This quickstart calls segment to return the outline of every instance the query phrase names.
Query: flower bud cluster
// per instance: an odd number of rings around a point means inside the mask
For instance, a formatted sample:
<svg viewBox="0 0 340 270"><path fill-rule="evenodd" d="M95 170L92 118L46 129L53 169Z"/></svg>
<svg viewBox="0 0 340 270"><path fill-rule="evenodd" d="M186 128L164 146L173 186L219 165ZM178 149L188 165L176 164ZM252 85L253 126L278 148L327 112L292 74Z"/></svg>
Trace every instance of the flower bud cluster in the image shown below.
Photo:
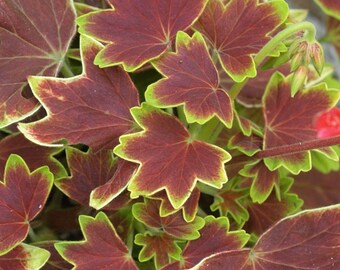
<svg viewBox="0 0 340 270"><path fill-rule="evenodd" d="M322 46L316 41L310 42L303 38L300 38L294 42L291 46L289 51L289 55L291 60L290 66L291 70L294 74L292 78L292 82L291 89L292 96L294 96L299 89L303 86L307 77L308 71L308 66L313 65L317 72L321 75L324 65L324 54Z"/></svg>

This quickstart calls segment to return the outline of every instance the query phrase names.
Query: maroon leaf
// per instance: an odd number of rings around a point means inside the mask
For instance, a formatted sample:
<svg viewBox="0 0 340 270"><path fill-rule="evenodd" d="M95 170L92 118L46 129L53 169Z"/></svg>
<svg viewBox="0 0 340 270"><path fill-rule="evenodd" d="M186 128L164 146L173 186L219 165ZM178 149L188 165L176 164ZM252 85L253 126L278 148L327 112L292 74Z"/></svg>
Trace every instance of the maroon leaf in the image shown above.
<svg viewBox="0 0 340 270"><path fill-rule="evenodd" d="M109 211L115 211L124 207L128 205L132 200L130 197L130 193L126 190L125 190L121 193L106 205L104 206L104 210ZM91 202L91 196L90 198L90 204ZM111 182L114 183L114 182L115 181ZM110 197L105 197L108 198Z"/></svg>
<svg viewBox="0 0 340 270"><path fill-rule="evenodd" d="M270 171L266 166L262 160L258 160L250 164L247 164L242 171L239 172L239 174L252 179L252 182L250 190L250 196L253 202L263 203L268 197L271 193L274 187L279 190L279 171Z"/></svg>
<svg viewBox="0 0 340 270"><path fill-rule="evenodd" d="M216 269L223 270L230 269L230 265L234 269L250 270L261 269L265 270L282 269L318 269L322 270L339 268L340 264L340 255L339 239L338 235L340 231L340 205L337 205L328 207L305 211L293 216L283 219L268 230L262 235L252 249L245 249L237 251L232 251L222 252L207 258L191 270L205 270Z"/></svg>
<svg viewBox="0 0 340 270"><path fill-rule="evenodd" d="M200 192L198 188L194 188L189 198L183 205L180 209L175 209L171 204L165 192L163 191L159 192L154 195L151 196L151 198L161 200L160 211L160 216L163 217L170 215L177 212L178 210L182 209L183 213L183 217L187 223L193 221L196 215L198 209L198 205L200 196Z"/></svg>
<svg viewBox="0 0 340 270"><path fill-rule="evenodd" d="M135 165L124 160L114 158L113 155L112 150L102 150L96 153L90 150L85 153L74 148L67 148L66 152L68 164L71 172L71 176L66 178L61 179L55 182L58 188L64 192L69 197L85 206L91 205L100 208L104 207L120 194L121 194L126 187L135 169Z"/></svg>
<svg viewBox="0 0 340 270"><path fill-rule="evenodd" d="M181 248L179 247L174 238L164 233L160 233L154 234L147 233L143 234L137 234L135 238L135 243L138 245L142 245L143 247L139 254L139 261L142 262L147 261L154 257L154 261L156 269L158 269L163 266L169 263L172 258L178 260L180 259Z"/></svg>
<svg viewBox="0 0 340 270"><path fill-rule="evenodd" d="M148 102L157 107L170 107L184 105L184 112L189 123L197 122L202 124L208 121L215 115L228 127L232 126L233 114L231 101L228 95L223 89L219 88L219 77L216 69L210 56L205 42L200 33L196 32L191 39L185 32L178 32L176 40L176 53L170 53L166 55L158 61L154 63L155 68L167 78L165 78L149 86L145 95Z"/></svg>
<svg viewBox="0 0 340 270"><path fill-rule="evenodd" d="M340 4L338 1L330 0L315 0L315 1L322 9L325 13L338 19L340 19Z"/></svg>
<svg viewBox="0 0 340 270"><path fill-rule="evenodd" d="M53 184L53 174L49 171L47 167L42 167L30 173L28 168L23 159L16 155L11 155L6 164L4 176L4 182L0 182L0 255L8 252L24 240L28 234L29 228L29 222L39 214L43 208Z"/></svg>
<svg viewBox="0 0 340 270"><path fill-rule="evenodd" d="M245 136L241 133L237 133L239 134L234 135L229 141L228 145L230 149L236 149L240 151L248 156L252 156L258 152L262 150L263 139L260 137L256 135Z"/></svg>
<svg viewBox="0 0 340 270"><path fill-rule="evenodd" d="M85 238L85 240L77 242L59 242L54 245L63 258L75 266L74 268L78 270L103 269L132 270L139 270L129 253L128 249L116 233L116 231L105 214L101 212L94 218L81 215L79 218L80 226Z"/></svg>
<svg viewBox="0 0 340 270"><path fill-rule="evenodd" d="M44 242L34 243L34 247L35 246L42 248L50 252L50 257L47 262L46 265L43 266L42 270L67 270L71 269L72 265L65 261L59 254L54 247L54 244L58 242L54 241L48 241Z"/></svg>
<svg viewBox="0 0 340 270"><path fill-rule="evenodd" d="M238 117L244 119L247 121L249 121L252 128L254 132L248 132L250 133L248 134L241 129L246 136L250 135L252 133L254 133L262 137L263 137L263 132L262 127L264 127L264 120L262 108L252 107L246 107L239 105L237 108L237 114L234 115Z"/></svg>
<svg viewBox="0 0 340 270"><path fill-rule="evenodd" d="M145 8L145 2L137 0L124 1L116 0L108 0L115 9L91 13L78 18L79 32L83 34L89 35L101 41L109 44L100 52L96 58L95 63L102 67L112 66L122 63L126 71L132 71L137 69L147 62L158 57L166 51L171 45L171 41L179 30L186 30L197 18L203 10L206 4L207 0L186 1L187 0L165 1L153 0L148 2L147 8Z"/></svg>
<svg viewBox="0 0 340 270"><path fill-rule="evenodd" d="M200 232L201 235L199 239L188 242L182 253L183 260L181 262L181 269L189 269L197 264L206 257L225 251L239 249L245 245L249 238L245 231L237 231L229 232L229 223L228 219L224 217L216 218L212 216L206 216L205 219L206 223L204 228Z"/></svg>
<svg viewBox="0 0 340 270"><path fill-rule="evenodd" d="M248 107L261 106L261 101L264 91L269 80L274 73L278 71L285 75L289 75L290 71L290 66L288 63L277 68L273 68L268 70L263 70L260 68L257 72L256 77L249 80L237 97L237 100L242 104ZM235 82L226 74L222 68L218 68L221 82L221 86L225 89L230 89ZM219 65L216 66L219 67Z"/></svg>
<svg viewBox="0 0 340 270"><path fill-rule="evenodd" d="M262 204L244 201L243 203L249 214L249 218L243 227L247 232L252 233L258 236L260 235L277 221L287 216L297 212L300 208L302 206L303 202L296 194L288 193L289 188L292 184L292 179L288 178L280 178L280 199L276 198L279 197L273 191L270 195Z"/></svg>
<svg viewBox="0 0 340 270"><path fill-rule="evenodd" d="M84 3L91 6L99 8L107 8L110 6L108 5L106 0L76 0L76 2Z"/></svg>
<svg viewBox="0 0 340 270"><path fill-rule="evenodd" d="M120 139L121 144L113 150L119 156L130 161L137 162L141 164L137 172L131 181L128 188L131 192L131 197L135 198L141 195L148 196L165 189L172 206L176 209L180 208L190 196L190 194L194 188L197 181L200 181L206 184L217 188L221 188L222 184L227 181L225 170L223 164L230 159L229 154L216 146L192 139L189 133L178 119L160 110L156 109L145 103L144 102L141 108L133 108L131 112L136 121L145 131L129 135L123 136Z"/></svg>
<svg viewBox="0 0 340 270"><path fill-rule="evenodd" d="M340 196L339 198L340 190L340 171L334 172L327 174L323 174L314 169L309 172L298 175L295 179L295 181L292 187L292 191L298 194L301 199L303 199L304 203L303 208L306 209L316 208L335 204L340 203Z"/></svg>
<svg viewBox="0 0 340 270"><path fill-rule="evenodd" d="M339 57L340 57L340 18L338 19L337 19L333 17L329 17L327 23L327 34L325 38L328 41L333 44L337 52Z"/></svg>
<svg viewBox="0 0 340 270"><path fill-rule="evenodd" d="M126 243L128 243L131 238L131 236L134 232L133 233L134 225L134 218L132 214L131 208L130 206L126 207L126 205L124 205L118 209L114 211L107 211L108 216L113 225L116 229L117 233L122 240Z"/></svg>
<svg viewBox="0 0 340 270"><path fill-rule="evenodd" d="M250 120L250 119L243 116L238 112L238 113L235 113L235 117L240 130L241 130L242 134L246 136L250 136L253 134L257 134L261 136L261 137L263 136L263 132L261 127L254 121L255 119Z"/></svg>
<svg viewBox="0 0 340 270"><path fill-rule="evenodd" d="M35 247L25 244L20 244L12 250L6 254L0 257L0 270L32 270L39 269L45 264L48 259L50 255L48 251L40 248Z"/></svg>
<svg viewBox="0 0 340 270"><path fill-rule="evenodd" d="M225 6L221 0L211 0L208 4L200 18L194 26L199 31L206 37L213 47L214 51L217 55L223 68L234 81L241 82L247 77L256 77L256 71L255 64L252 55L258 53L261 49L270 39L269 33L274 30L285 21L288 15L288 5L283 1L274 1L258 4L258 0L230 0Z"/></svg>
<svg viewBox="0 0 340 270"><path fill-rule="evenodd" d="M75 14L72 1L66 0L55 1L53 0L13 0L13 1L0 1L0 72L1 76L0 83L0 127L6 126L17 121L21 120L30 115L39 108L37 101L32 97L25 98L24 95L30 96L30 93L23 93L28 91L26 78L30 75L38 75L55 76L60 68L67 50L75 31Z"/></svg>
<svg viewBox="0 0 340 270"><path fill-rule="evenodd" d="M38 77L30 77L29 81L33 91L36 96L47 110L48 116L39 121L27 124L20 124L20 129L25 135L29 139L39 144L50 144L65 139L71 144L83 143L89 145L95 150L103 148L112 148L117 144L119 136L132 130L133 124L129 109L134 106L138 105L138 93L127 73L120 68L101 69L93 65L94 58L97 53L103 46L86 37L82 37L81 42L82 60L84 68L83 74L74 78L62 79Z"/></svg>
<svg viewBox="0 0 340 270"><path fill-rule="evenodd" d="M56 178L62 177L66 175L66 170L59 161L52 156L57 154L63 150L59 148L49 148L40 146L33 143L27 140L22 134L18 133L6 137L0 141L0 179L2 179L6 161L10 154L16 154L21 156L25 161L30 169L34 170L42 166L47 165Z"/></svg>
<svg viewBox="0 0 340 270"><path fill-rule="evenodd" d="M112 151L108 150L103 150L94 154L91 150L85 153L72 147L66 149L67 162L71 172L71 176L59 180L55 182L56 186L65 194L72 199L85 206L89 205L90 194L92 190L106 183L111 179L115 172L116 166L116 161L113 156Z"/></svg>
<svg viewBox="0 0 340 270"><path fill-rule="evenodd" d="M112 207L112 203L113 204L117 203L114 201L118 197L116 196L122 197L122 192L124 192L130 180L137 169L137 165L133 163L126 161L122 159L118 159L116 166L115 173L108 182L102 185L97 187L91 192L90 197L90 206L91 206L98 210L104 207Z"/></svg>
<svg viewBox="0 0 340 270"><path fill-rule="evenodd" d="M76 2L74 3L76 11L78 17L89 13L92 12L100 10L100 9L94 6L89 5L84 3L78 3ZM69 53L68 51L68 55L69 57Z"/></svg>
<svg viewBox="0 0 340 270"><path fill-rule="evenodd" d="M311 140L316 139L317 130L315 129L313 121L318 114L331 108L336 104L340 96L339 91L328 90L326 84L320 84L300 91L292 98L290 93L291 83L291 76L286 78L278 72L271 79L267 87L263 100L265 122L264 149L272 148L286 145L297 144ZM269 168L273 170L281 166L285 167L295 174L297 174L301 171L307 171L311 168L310 151L266 159L264 161Z"/></svg>
<svg viewBox="0 0 340 270"><path fill-rule="evenodd" d="M249 215L247 211L244 206L244 201L248 199L249 189L240 189L237 185L237 181L229 181L223 189L223 190L219 191L214 198L214 202L211 206L211 210L215 211L218 210L221 216L227 216L229 213L235 221L240 224L249 219Z"/></svg>
<svg viewBox="0 0 340 270"><path fill-rule="evenodd" d="M180 212L175 212L177 213L164 217L159 216L160 208L160 200L153 200L145 199L145 203L136 203L133 207L132 211L135 218L149 227L157 229L162 229L168 234L178 239L192 240L198 238L200 234L198 232L204 225L204 221L201 217L196 217L192 222L188 223L184 220Z"/></svg>

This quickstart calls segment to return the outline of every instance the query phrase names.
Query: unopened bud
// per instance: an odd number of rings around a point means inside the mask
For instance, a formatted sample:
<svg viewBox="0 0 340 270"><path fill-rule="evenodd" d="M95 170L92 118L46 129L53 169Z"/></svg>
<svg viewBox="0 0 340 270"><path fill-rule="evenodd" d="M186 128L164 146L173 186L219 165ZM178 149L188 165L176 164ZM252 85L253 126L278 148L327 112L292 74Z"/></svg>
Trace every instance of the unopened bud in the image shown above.
<svg viewBox="0 0 340 270"><path fill-rule="evenodd" d="M304 53L298 52L300 53L296 53L292 58L290 64L290 71L293 72L300 66L305 64L304 61L305 63L304 59L305 61Z"/></svg>
<svg viewBox="0 0 340 270"><path fill-rule="evenodd" d="M312 63L319 75L321 75L322 72L324 67L324 54L322 46L317 42L315 42L311 48L311 53L310 51Z"/></svg>
<svg viewBox="0 0 340 270"><path fill-rule="evenodd" d="M313 65L320 76L324 67L324 54L322 46L316 41L309 42L309 41L302 39L298 39L292 44L289 50L289 53L291 60L290 68L291 66L291 72L296 71L302 65L307 67L309 64L313 64ZM301 68L301 70L303 69L305 68Z"/></svg>
<svg viewBox="0 0 340 270"><path fill-rule="evenodd" d="M298 39L296 40L291 44L288 52L289 52L290 59L292 57L301 50L300 45L301 47L301 41L302 40Z"/></svg>
<svg viewBox="0 0 340 270"><path fill-rule="evenodd" d="M307 75L308 71L308 67L304 65L303 66L299 66L298 68L294 73L291 84L291 96L294 97L297 92L301 89L305 82Z"/></svg>

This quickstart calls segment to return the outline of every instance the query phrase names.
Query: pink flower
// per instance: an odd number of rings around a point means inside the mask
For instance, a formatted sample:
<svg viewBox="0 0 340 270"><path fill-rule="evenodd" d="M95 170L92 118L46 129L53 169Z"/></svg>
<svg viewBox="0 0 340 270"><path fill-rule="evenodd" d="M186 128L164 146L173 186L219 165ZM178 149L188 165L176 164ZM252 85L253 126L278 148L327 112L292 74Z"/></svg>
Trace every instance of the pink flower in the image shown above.
<svg viewBox="0 0 340 270"><path fill-rule="evenodd" d="M323 113L317 118L316 123L317 134L318 138L327 138L336 136L340 135L340 108L335 108Z"/></svg>

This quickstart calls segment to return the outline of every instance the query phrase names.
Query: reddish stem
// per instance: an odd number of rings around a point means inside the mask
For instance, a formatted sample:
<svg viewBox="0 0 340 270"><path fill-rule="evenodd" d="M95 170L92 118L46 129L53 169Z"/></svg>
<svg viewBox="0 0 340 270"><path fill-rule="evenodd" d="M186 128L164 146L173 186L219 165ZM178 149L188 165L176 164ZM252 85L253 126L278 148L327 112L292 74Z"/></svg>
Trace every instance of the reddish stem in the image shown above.
<svg viewBox="0 0 340 270"><path fill-rule="evenodd" d="M250 157L251 156L242 155L234 157L228 165L239 163L245 163L253 160L266 158L278 156L282 156L301 152L309 150L317 149L331 146L340 145L340 136L338 136L329 138L313 140L296 144L286 145L278 147L275 147L263 150Z"/></svg>
<svg viewBox="0 0 340 270"><path fill-rule="evenodd" d="M266 149L259 152L253 157L257 158L264 158L278 156L291 154L309 150L318 149L320 148L332 146L340 144L340 136L335 136L337 137L333 137L324 139L313 140L299 143Z"/></svg>

